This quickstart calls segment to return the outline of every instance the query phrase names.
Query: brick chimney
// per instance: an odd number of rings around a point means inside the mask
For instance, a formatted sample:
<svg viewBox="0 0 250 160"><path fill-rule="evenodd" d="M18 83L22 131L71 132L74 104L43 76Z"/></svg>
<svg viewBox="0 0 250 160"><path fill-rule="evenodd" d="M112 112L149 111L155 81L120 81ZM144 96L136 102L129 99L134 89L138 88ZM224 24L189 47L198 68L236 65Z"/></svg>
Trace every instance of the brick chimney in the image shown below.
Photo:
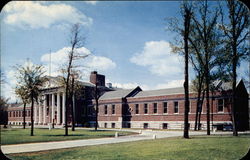
<svg viewBox="0 0 250 160"><path fill-rule="evenodd" d="M96 84L96 80L98 82L98 86L105 86L105 76L97 73L97 71L92 71L90 75L90 82L94 84Z"/></svg>

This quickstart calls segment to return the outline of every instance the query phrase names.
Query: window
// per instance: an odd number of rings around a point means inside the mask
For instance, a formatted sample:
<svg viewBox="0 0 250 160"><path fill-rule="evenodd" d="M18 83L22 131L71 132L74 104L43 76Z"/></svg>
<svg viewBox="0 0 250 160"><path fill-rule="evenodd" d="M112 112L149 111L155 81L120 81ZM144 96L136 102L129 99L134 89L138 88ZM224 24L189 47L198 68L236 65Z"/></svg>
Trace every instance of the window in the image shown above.
<svg viewBox="0 0 250 160"><path fill-rule="evenodd" d="M16 115L14 110L13 115L14 118Z"/></svg>
<svg viewBox="0 0 250 160"><path fill-rule="evenodd" d="M112 128L115 128L115 123L112 123Z"/></svg>
<svg viewBox="0 0 250 160"><path fill-rule="evenodd" d="M153 112L156 113L157 113L157 112L158 107L157 109L157 103L153 103Z"/></svg>
<svg viewBox="0 0 250 160"><path fill-rule="evenodd" d="M115 114L115 105L112 105L112 114Z"/></svg>
<svg viewBox="0 0 250 160"><path fill-rule="evenodd" d="M148 112L148 104L144 104L144 114L147 114Z"/></svg>
<svg viewBox="0 0 250 160"><path fill-rule="evenodd" d="M178 113L178 102L174 102L174 113Z"/></svg>
<svg viewBox="0 0 250 160"><path fill-rule="evenodd" d="M104 114L107 114L107 105L105 105L104 108Z"/></svg>
<svg viewBox="0 0 250 160"><path fill-rule="evenodd" d="M163 123L163 129L168 129L168 123Z"/></svg>
<svg viewBox="0 0 250 160"><path fill-rule="evenodd" d="M217 103L218 112L223 112L223 105L224 107L223 99L218 99L218 105Z"/></svg>
<svg viewBox="0 0 250 160"><path fill-rule="evenodd" d="M107 128L107 123L104 123L104 128Z"/></svg>
<svg viewBox="0 0 250 160"><path fill-rule="evenodd" d="M131 123L127 123L127 128L131 128Z"/></svg>
<svg viewBox="0 0 250 160"><path fill-rule="evenodd" d="M139 114L139 104L135 104L135 113L138 114Z"/></svg>
<svg viewBox="0 0 250 160"><path fill-rule="evenodd" d="M148 123L144 123L143 125L144 129L147 129L148 127Z"/></svg>
<svg viewBox="0 0 250 160"><path fill-rule="evenodd" d="M31 111L28 111L28 116L30 116Z"/></svg>
<svg viewBox="0 0 250 160"><path fill-rule="evenodd" d="M163 102L163 113L167 113L168 112L167 103L168 102Z"/></svg>

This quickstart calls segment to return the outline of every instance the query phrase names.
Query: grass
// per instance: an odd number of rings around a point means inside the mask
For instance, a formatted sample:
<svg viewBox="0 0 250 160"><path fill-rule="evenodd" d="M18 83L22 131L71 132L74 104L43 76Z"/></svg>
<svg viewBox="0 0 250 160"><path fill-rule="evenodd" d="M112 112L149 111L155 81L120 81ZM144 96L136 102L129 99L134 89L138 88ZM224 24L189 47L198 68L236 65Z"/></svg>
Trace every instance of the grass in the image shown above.
<svg viewBox="0 0 250 160"><path fill-rule="evenodd" d="M86 160L101 159L110 160L114 159L125 160L154 160L158 159L173 160L217 160L234 160L242 158L247 152L250 144L250 135L241 135L237 137L229 136L195 136L190 139L176 138L170 138L151 140L113 144L103 145L84 147L73 148L39 152L16 154L11 154L7 156L14 160L41 160L46 159L51 160L57 159L68 160L72 159L77 160Z"/></svg>
<svg viewBox="0 0 250 160"><path fill-rule="evenodd" d="M64 136L65 129L54 129L50 130L46 129L34 129L34 136L30 136L30 129L20 129L15 128L17 129L1 129L1 143L2 145L9 144L16 144L25 143L38 142L59 141L69 140L84 139L98 138L107 137L114 137L117 131L107 130L100 130L96 131L92 130L78 129L74 132L69 129L69 136ZM122 135L127 135L134 134L136 133L126 132L119 132L119 135L124 136Z"/></svg>

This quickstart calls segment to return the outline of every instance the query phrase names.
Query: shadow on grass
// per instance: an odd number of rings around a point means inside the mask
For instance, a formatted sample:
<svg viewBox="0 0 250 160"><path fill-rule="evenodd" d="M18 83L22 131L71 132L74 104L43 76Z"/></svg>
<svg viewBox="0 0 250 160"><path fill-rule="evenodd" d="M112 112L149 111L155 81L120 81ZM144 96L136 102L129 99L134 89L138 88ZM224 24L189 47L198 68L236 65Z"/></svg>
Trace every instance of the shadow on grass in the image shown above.
<svg viewBox="0 0 250 160"><path fill-rule="evenodd" d="M70 135L66 136L63 134L57 134L55 135L41 135L43 136L56 137L65 137L78 136L88 136L84 134L72 134L74 135L68 134Z"/></svg>
<svg viewBox="0 0 250 160"><path fill-rule="evenodd" d="M89 130L89 132L108 132L108 130Z"/></svg>

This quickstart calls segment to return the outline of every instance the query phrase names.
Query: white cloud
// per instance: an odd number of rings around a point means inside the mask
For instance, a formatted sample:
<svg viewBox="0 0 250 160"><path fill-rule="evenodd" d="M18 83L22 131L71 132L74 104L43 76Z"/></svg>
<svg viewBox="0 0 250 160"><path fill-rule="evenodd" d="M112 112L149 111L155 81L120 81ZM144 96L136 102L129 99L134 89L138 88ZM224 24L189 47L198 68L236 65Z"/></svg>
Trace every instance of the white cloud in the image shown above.
<svg viewBox="0 0 250 160"><path fill-rule="evenodd" d="M116 66L115 62L114 62L110 59L106 57L101 56L97 56L91 55L90 56L86 58L86 63L85 63L87 67L91 68L93 70L97 70L102 71L115 68Z"/></svg>
<svg viewBox="0 0 250 160"><path fill-rule="evenodd" d="M93 5L96 5L97 1L84 1L85 3Z"/></svg>
<svg viewBox="0 0 250 160"><path fill-rule="evenodd" d="M112 85L112 87L120 88L125 89L132 89L137 87L138 86L143 90L148 90L150 89L149 86L142 84L141 85L135 82L121 83L117 82L113 82L109 79L106 79L106 83L111 83Z"/></svg>
<svg viewBox="0 0 250 160"><path fill-rule="evenodd" d="M182 87L184 82L184 80L172 80L170 81L169 81L165 83L157 84L155 88L156 89L172 88L178 87Z"/></svg>
<svg viewBox="0 0 250 160"><path fill-rule="evenodd" d="M29 27L33 29L38 28L47 28L51 26L52 25L59 25L64 23L68 23L72 24L79 23L83 25L88 26L92 24L93 20L92 18L88 17L79 11L75 8L69 5L63 4L62 3L58 4L45 5L45 3L36 2L28 1L15 1L7 3L2 10L6 13L6 17L4 17L4 22L8 24L17 26L22 28L26 28Z"/></svg>
<svg viewBox="0 0 250 160"><path fill-rule="evenodd" d="M83 70L88 71L85 73L84 71L84 74L86 74L91 71L93 70L104 71L115 68L116 66L115 62L114 62L110 59L106 57L100 56L91 55L91 51L84 47L76 49L76 52L81 55L89 55L87 58L83 59L76 60L73 65L76 65L84 69ZM49 68L51 68L51 75L54 76L56 76L60 74L59 70L67 61L68 52L69 52L71 48L69 47L65 47L55 52L44 54L41 58L41 62L43 62L47 71L46 73L48 76L49 72ZM50 66L50 58L51 60L51 67Z"/></svg>
<svg viewBox="0 0 250 160"><path fill-rule="evenodd" d="M174 76L178 75L183 72L182 71L183 66L181 62L181 57L178 55L171 53L171 49L169 43L165 41L148 41L150 42L146 42L144 47L142 51L133 55L130 59L131 62L141 66L149 67L150 72L153 74L161 76Z"/></svg>

